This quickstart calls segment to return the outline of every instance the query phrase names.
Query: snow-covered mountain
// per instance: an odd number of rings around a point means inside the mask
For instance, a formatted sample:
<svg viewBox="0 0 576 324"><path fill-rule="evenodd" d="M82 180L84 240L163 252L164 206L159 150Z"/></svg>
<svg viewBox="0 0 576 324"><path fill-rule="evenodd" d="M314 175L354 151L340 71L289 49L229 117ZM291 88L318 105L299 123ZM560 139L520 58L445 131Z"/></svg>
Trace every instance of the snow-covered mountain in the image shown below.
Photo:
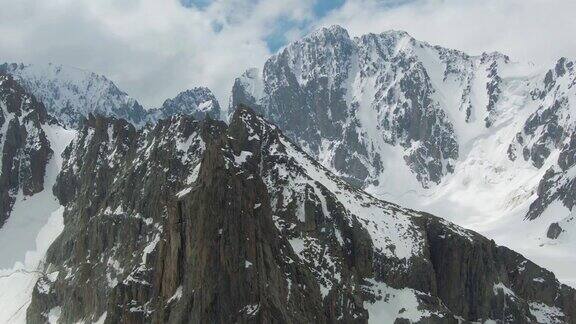
<svg viewBox="0 0 576 324"><path fill-rule="evenodd" d="M521 154L523 159L531 162L535 167L542 168L547 164L551 164L538 187L538 199L532 204L527 218L534 219L541 215L552 202L559 201L569 209L573 208L576 202L575 171L574 167L576 163L576 121L572 117L576 112L576 68L574 62L563 58L557 62L555 67L547 72L536 88L531 91L532 98L539 108L531 114L515 137L508 150L511 159L516 159ZM561 232L551 233L555 239ZM569 227L570 219L563 220Z"/></svg>
<svg viewBox="0 0 576 324"><path fill-rule="evenodd" d="M378 35L370 34L352 39L344 29L338 26L325 28L289 45L266 62L260 75L254 68L238 79L233 89L232 104L245 103L261 107L262 112L276 122L309 151L341 174L358 185L375 184L389 180L388 169L397 174L398 166L389 163L401 163L425 187L439 183L444 175L453 171L455 161L461 156L459 143L479 133L494 123L500 113L497 106L501 93L501 71L512 65L507 57L497 53L470 56L458 51L435 47L412 38L404 32L389 31Z"/></svg>
<svg viewBox="0 0 576 324"><path fill-rule="evenodd" d="M38 65L10 64L0 64L0 71L9 74L40 101L44 103L48 112L66 126L71 127L77 127L82 119L91 113L113 116L126 119L136 124L142 123L145 119L146 112L138 102L119 89L114 83L103 76L95 73L75 68L52 64Z"/></svg>
<svg viewBox="0 0 576 324"><path fill-rule="evenodd" d="M89 322L107 323L176 322L392 323L397 322L456 323L463 322L573 323L576 318L576 290L559 282L549 268L563 281L575 285L576 227L572 210L576 201L575 124L571 118L576 102L576 74L574 62L564 58L545 70L515 62L498 52L473 56L418 41L403 32L394 31L351 38L342 27L334 26L316 32L286 47L267 61L262 69L252 68L237 79L225 113L208 88L192 88L167 101L158 109L146 110L103 76L67 67L5 64L0 67L0 323ZM213 120L230 113L230 124ZM431 211L442 219L413 209ZM526 257L496 243L517 249ZM257 115L246 104L265 116Z"/></svg>
<svg viewBox="0 0 576 324"><path fill-rule="evenodd" d="M161 107L146 110L134 99L118 88L112 81L101 75L72 67L52 64L5 64L0 65L0 72L10 75L24 88L44 104L48 113L56 118L60 123L68 128L79 128L82 120L92 114L115 117L124 119L139 127L148 122L155 123L157 120L179 114L191 115L202 120L208 113L212 118L220 119L220 106L214 95L207 87L196 87L179 93L176 97L166 100Z"/></svg>
<svg viewBox="0 0 576 324"><path fill-rule="evenodd" d="M552 274L506 248L497 246L490 240L438 218L384 202L352 187L324 168L292 142L276 127L246 108L240 107L234 114L229 125L209 119L202 122L183 116L163 120L139 130L122 120L99 117L90 118L64 153L64 164L53 191L64 206L64 229L49 249L27 311L27 320L33 322L76 322L80 320L109 323L173 322L177 323L234 322L338 323L361 322L385 323L400 320L414 322L457 323L461 320L492 320L541 323L571 321L575 314L576 291L558 282Z"/></svg>
<svg viewBox="0 0 576 324"><path fill-rule="evenodd" d="M208 115L214 119L220 119L221 115L221 108L214 94L207 87L196 87L179 93L176 97L165 100L161 107L156 109L152 109L148 111L148 121L155 122L161 119L165 119L177 115L187 115L199 120L203 119Z"/></svg>
<svg viewBox="0 0 576 324"><path fill-rule="evenodd" d="M576 106L574 63L562 57L551 69L515 62L501 53L485 53L475 56L416 40L405 32L395 31L352 37L340 26L321 29L287 46L268 59L262 68L252 68L237 79L232 90L231 107L241 103L250 105L274 122L290 137L324 165L349 182L381 198L436 213L466 227L477 230L519 250L560 272L563 279L576 285L576 278L569 265L576 261L573 213L574 197L570 138L574 135L573 110ZM517 235L507 234L512 228Z"/></svg>

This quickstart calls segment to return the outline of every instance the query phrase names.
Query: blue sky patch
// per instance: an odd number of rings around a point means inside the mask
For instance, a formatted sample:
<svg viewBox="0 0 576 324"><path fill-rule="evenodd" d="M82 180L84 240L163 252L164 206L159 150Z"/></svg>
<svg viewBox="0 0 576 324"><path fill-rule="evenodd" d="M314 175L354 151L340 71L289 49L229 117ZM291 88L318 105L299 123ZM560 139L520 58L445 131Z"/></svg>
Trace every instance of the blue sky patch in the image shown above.
<svg viewBox="0 0 576 324"><path fill-rule="evenodd" d="M180 0L180 3L185 7L192 8L190 7L195 7L200 9L204 9L209 6L212 2L212 0Z"/></svg>
<svg viewBox="0 0 576 324"><path fill-rule="evenodd" d="M307 32L314 21L300 21L283 17L279 17L273 26L272 30L264 40L266 43L268 48L271 52L275 52L288 42L286 35L287 32L294 29L299 29L302 33ZM346 0L317 0L314 2L313 9L315 19L323 18L333 10L337 9L344 5ZM195 8L203 10L209 6L214 0L179 0L184 7L191 8ZM217 33L221 31L223 27L221 23L216 21L212 23L212 29ZM389 0L392 1L406 1L404 0Z"/></svg>
<svg viewBox="0 0 576 324"><path fill-rule="evenodd" d="M327 15L332 10L340 8L345 2L345 0L317 0L314 6L314 12L317 17L321 18Z"/></svg>
<svg viewBox="0 0 576 324"><path fill-rule="evenodd" d="M281 17L276 23L273 30L265 39L265 41L269 50L274 53L275 52L287 43L286 32L294 28L301 28L300 24L296 21L283 17Z"/></svg>

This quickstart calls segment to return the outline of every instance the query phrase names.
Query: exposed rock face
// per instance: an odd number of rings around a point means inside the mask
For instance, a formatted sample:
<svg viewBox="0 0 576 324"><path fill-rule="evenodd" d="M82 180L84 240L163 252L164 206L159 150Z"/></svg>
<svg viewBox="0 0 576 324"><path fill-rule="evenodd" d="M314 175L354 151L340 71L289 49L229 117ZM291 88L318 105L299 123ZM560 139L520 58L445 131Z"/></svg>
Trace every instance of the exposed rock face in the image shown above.
<svg viewBox="0 0 576 324"><path fill-rule="evenodd" d="M350 186L321 166L288 139L276 127L243 106L234 113L229 126L209 119L199 122L187 117L174 117L139 130L121 120L90 116L77 138L65 153L66 161L54 191L65 206L65 230L48 251L45 269L47 274L36 284L27 319L34 323L45 322L51 310L58 310L61 322L103 319L108 323L168 322L173 323L239 322L324 323L409 322L458 323L458 319L526 323L542 321L542 310L551 310L544 321L573 322L576 317L576 296L574 290L558 283L553 274L535 265L521 256L482 237L428 214L420 213L378 200Z"/></svg>
<svg viewBox="0 0 576 324"><path fill-rule="evenodd" d="M230 98L229 109L228 113L232 113L235 107L242 105L248 105L257 111L262 111L263 109L258 103L263 94L263 85L262 76L258 68L251 68L244 72L240 77L235 80Z"/></svg>
<svg viewBox="0 0 576 324"><path fill-rule="evenodd" d="M103 76L95 73L75 68L52 64L40 65L13 64L0 64L0 72L12 75L14 79L18 81L26 91L32 94L45 105L48 113L56 118L65 126L74 128L79 126L81 120L90 113L94 113L126 119L137 125L145 122L146 112L138 102L119 89L114 83Z"/></svg>
<svg viewBox="0 0 576 324"><path fill-rule="evenodd" d="M502 79L499 74L498 69L498 61L500 54L496 53L488 54L484 53L481 58L481 62L484 64L489 63L489 67L485 70L488 72L487 77L488 82L486 84L487 95L488 99L488 103L486 109L488 113L484 120L485 120L486 127L492 126L497 116L496 113L496 105L500 97L502 91L501 88ZM504 63L509 63L509 58L504 55L503 60Z"/></svg>
<svg viewBox="0 0 576 324"><path fill-rule="evenodd" d="M200 132L208 138L210 127L201 128L199 123L187 117L161 122L155 126L138 131L125 121L91 116L84 125L78 137L64 153L67 159L54 190L61 202L67 205L65 220L66 229L52 247L47 257L60 267L62 289L51 291L55 293L54 300L44 301L46 306L55 301L63 308L62 317L63 321L77 320L87 314L100 314L108 309L107 300L115 301L109 305L136 310L130 318L140 318L149 311L143 305L131 305L130 290L147 288L145 282L152 283L150 268L157 259L151 252L159 245L165 244L160 239L164 217L178 209L175 196L179 188L191 182L204 145ZM31 322L42 322L42 313L29 316ZM98 267L93 267L86 264L88 260ZM152 289L140 293L153 293ZM113 319L112 310L107 310Z"/></svg>
<svg viewBox="0 0 576 324"><path fill-rule="evenodd" d="M261 69L249 69L235 81L230 105L246 103L278 125L294 141L323 165L351 184L386 199L434 212L447 211L443 217L481 229L479 219L499 219L500 226L515 226L502 220L523 213L527 221L516 224L534 243L530 258L545 260L548 249L570 254L574 249L576 190L575 147L576 81L575 62L564 57L546 71L532 65L513 62L505 54L485 53L475 56L418 41L403 32L393 31L351 38L343 28L334 26L319 30L289 45L268 59ZM562 240L550 242L547 229L555 221L563 229ZM509 239L503 234L495 234L494 239L506 241L518 249L526 247L524 239ZM457 209L448 207L454 201L465 210L471 209L470 215L462 217ZM560 273L566 268L551 264Z"/></svg>
<svg viewBox="0 0 576 324"><path fill-rule="evenodd" d="M540 103L538 110L529 117L522 132L516 135L516 141L510 146L517 150L522 149L524 159L531 161L536 167L542 167L553 152L558 152L557 159L548 162L549 167L539 184L537 193L538 197L531 205L527 218L534 219L540 216L552 202L559 201L571 211L576 203L576 177L574 173L576 164L576 124L571 118L573 108L576 104L576 68L574 62L562 58L557 63L555 67L547 72L539 89L535 90L532 94ZM570 214L562 222L571 222Z"/></svg>
<svg viewBox="0 0 576 324"><path fill-rule="evenodd" d="M557 223L555 222L550 225L547 232L547 237L553 239L557 239L559 236L563 231L562 227Z"/></svg>
<svg viewBox="0 0 576 324"><path fill-rule="evenodd" d="M150 110L148 119L153 122L173 116L178 115L187 115L192 116L196 119L201 120L209 116L214 119L220 119L221 111L219 103L213 93L207 87L197 87L179 93L175 98L167 99L163 104L161 108Z"/></svg>
<svg viewBox="0 0 576 324"><path fill-rule="evenodd" d="M19 193L25 196L30 196L43 190L46 165L52 154L51 148L43 129L49 118L43 105L33 96L29 94L11 77L0 73L0 150L1 154L0 159L0 228L9 216L16 197Z"/></svg>
<svg viewBox="0 0 576 324"><path fill-rule="evenodd" d="M477 123L481 128L490 127L499 114L497 105L501 92L500 66L510 64L506 56L496 53L475 57L415 40L406 33L393 31L377 34L368 34L352 39L344 29L337 25L319 31L289 45L266 62L261 73L253 68L237 79L232 92L231 105L249 104L276 123L294 140L325 165L347 179L352 184L363 187L386 181L385 173L397 155L390 154L395 152L424 187L439 183L446 174L452 172L459 155L459 135L454 126L474 128Z"/></svg>

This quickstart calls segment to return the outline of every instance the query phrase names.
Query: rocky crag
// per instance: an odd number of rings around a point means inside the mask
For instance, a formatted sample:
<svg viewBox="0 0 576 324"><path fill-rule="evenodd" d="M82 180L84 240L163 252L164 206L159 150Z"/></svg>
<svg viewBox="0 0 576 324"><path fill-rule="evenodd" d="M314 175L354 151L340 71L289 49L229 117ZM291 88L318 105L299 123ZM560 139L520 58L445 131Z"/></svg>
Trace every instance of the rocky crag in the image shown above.
<svg viewBox="0 0 576 324"><path fill-rule="evenodd" d="M186 116L173 117L139 130L123 120L90 116L64 154L65 162L54 190L64 207L64 231L48 251L43 276L37 283L28 312L29 323L45 322L50 318L63 322L102 320L106 323L169 322L173 323L236 322L324 323L409 322L448 323L491 320L503 323L568 323L576 321L576 291L556 281L554 275L514 252L479 235L431 215L406 209L377 199L354 188L331 173L283 135L279 129L245 107L238 108L229 125L209 119L200 122Z"/></svg>
<svg viewBox="0 0 576 324"><path fill-rule="evenodd" d="M44 106L33 96L29 94L9 75L0 74L0 150L1 154L0 159L0 229L9 216L17 195L30 196L43 190L46 166L53 152L45 133L43 127L49 123L55 123L47 114Z"/></svg>
<svg viewBox="0 0 576 324"><path fill-rule="evenodd" d="M576 173L574 167L576 87L576 73L574 59L561 58L550 67L515 62L502 53L485 53L473 55L420 41L401 31L389 31L352 37L340 25L323 28L285 46L258 68L251 68L237 78L232 90L231 105L248 104L283 129L286 135L322 164L354 186L365 189L377 196L412 207L438 213L460 224L494 232L507 232L502 228L516 224L529 239L530 249L539 260L546 260L551 253L570 254L574 249L576 223L573 210L576 202ZM528 246L524 240L508 240L505 234L495 238L518 249ZM460 210L471 210L471 216L460 216ZM499 219L489 225L478 219ZM573 282L568 270L560 270ZM458 204L454 209L447 205Z"/></svg>

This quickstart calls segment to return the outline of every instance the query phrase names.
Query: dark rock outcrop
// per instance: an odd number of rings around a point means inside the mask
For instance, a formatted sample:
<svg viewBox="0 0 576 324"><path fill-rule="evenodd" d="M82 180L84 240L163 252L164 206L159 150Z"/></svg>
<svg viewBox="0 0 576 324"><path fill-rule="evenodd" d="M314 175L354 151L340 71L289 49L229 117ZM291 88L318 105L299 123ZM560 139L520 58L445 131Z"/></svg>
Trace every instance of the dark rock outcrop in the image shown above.
<svg viewBox="0 0 576 324"><path fill-rule="evenodd" d="M557 239L563 231L562 227L556 222L553 223L549 225L546 236L551 239Z"/></svg>
<svg viewBox="0 0 576 324"><path fill-rule="evenodd" d="M60 307L60 323L105 318L106 323L206 323L251 322L274 323L333 323L400 322L456 323L460 320L529 323L537 322L532 312L539 305L557 310L561 321L574 323L576 298L574 290L558 283L552 274L513 252L475 233L462 229L439 218L378 200L344 182L321 166L288 139L275 127L245 107L239 107L228 126L210 119L201 122L185 117L175 117L138 131L121 120L90 117L78 137L65 152L66 161L55 190L62 203L66 204L64 231L48 251L44 276L36 285L28 312L28 322L43 323L51 309Z"/></svg>
<svg viewBox="0 0 576 324"><path fill-rule="evenodd" d="M33 96L29 94L11 77L0 73L0 150L1 154L0 161L0 228L9 216L17 195L20 191L24 196L30 196L43 190L46 166L53 153L43 128L43 126L48 124L49 118L43 105Z"/></svg>
<svg viewBox="0 0 576 324"><path fill-rule="evenodd" d="M488 62L489 66L486 70L488 74L487 77L489 81L488 81L486 85L486 89L488 97L488 101L486 109L487 113L488 113L484 120L486 127L490 127L494 122L496 118L497 114L496 109L496 105L500 98L501 92L502 92L501 87L502 80L498 72L498 57L502 55L498 53L490 53L492 54L483 53L481 58L481 62L486 64ZM507 64L509 62L509 58L507 56L503 56L504 60Z"/></svg>

